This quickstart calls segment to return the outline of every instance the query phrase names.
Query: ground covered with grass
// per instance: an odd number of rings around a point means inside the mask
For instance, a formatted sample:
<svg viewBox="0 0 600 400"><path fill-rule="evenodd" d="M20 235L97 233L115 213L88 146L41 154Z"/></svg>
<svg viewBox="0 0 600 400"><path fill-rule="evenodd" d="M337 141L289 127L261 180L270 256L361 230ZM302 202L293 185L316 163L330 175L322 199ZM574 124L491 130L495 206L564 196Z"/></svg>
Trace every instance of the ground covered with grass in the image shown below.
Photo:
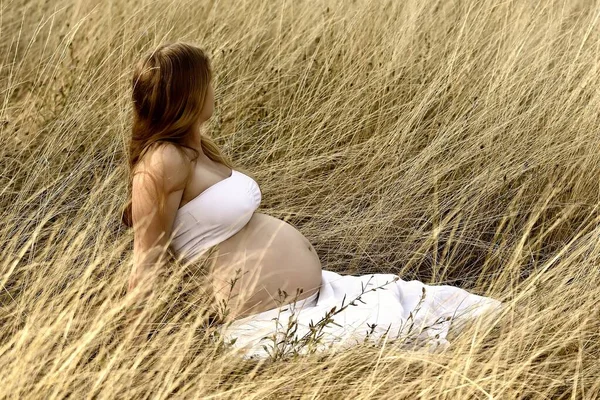
<svg viewBox="0 0 600 400"><path fill-rule="evenodd" d="M594 2L588 1L353 0L295 1L74 1L8 0L0 4L0 213L0 395L4 398L351 398L515 398L538 399L597 398L600 394L600 238L599 15ZM164 41L194 42L209 53L214 68L216 109L207 130L234 162L252 172L264 195L259 211L289 221L310 240L327 270L352 274L383 272L432 284L450 284L506 302L509 306L490 328L474 324L455 338L447 351L438 354L403 350L392 344L361 346L336 354L317 354L292 359L243 361L212 340L201 268L172 261L162 283L138 323L128 323L126 287L132 260L132 232L120 224L120 212L127 195L127 143L131 122L130 80L133 63L146 51ZM150 323L154 330L150 340L138 340Z"/></svg>

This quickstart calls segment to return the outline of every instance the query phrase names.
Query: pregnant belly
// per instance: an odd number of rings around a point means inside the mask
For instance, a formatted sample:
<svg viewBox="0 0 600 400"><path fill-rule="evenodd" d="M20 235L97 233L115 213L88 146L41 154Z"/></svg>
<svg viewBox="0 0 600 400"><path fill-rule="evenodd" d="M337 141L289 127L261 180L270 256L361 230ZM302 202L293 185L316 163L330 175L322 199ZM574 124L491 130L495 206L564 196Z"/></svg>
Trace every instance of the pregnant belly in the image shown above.
<svg viewBox="0 0 600 400"><path fill-rule="evenodd" d="M275 308L280 304L284 305L293 302L298 287L304 290L296 299L300 300L318 292L321 284L321 262L309 241L294 227L286 222L263 213L254 213L247 225L234 235L218 245L218 253L212 267L211 274L215 297L219 304L224 300L228 302L229 313L226 320L242 317ZM278 289L287 292L288 297L280 303L276 301L279 297Z"/></svg>

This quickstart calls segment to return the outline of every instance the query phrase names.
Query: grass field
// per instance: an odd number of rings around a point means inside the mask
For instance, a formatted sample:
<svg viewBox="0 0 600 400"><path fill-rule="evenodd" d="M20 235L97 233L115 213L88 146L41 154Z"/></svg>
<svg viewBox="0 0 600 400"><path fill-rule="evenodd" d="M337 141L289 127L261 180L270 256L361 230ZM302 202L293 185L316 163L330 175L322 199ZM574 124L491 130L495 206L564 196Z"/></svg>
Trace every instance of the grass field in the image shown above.
<svg viewBox="0 0 600 400"><path fill-rule="evenodd" d="M94 398L371 399L484 399L592 399L600 397L600 177L600 8L597 1L457 0L138 1L6 0L0 3L0 209L0 397L10 399ZM327 270L351 274L385 272L431 284L451 284L510 304L491 329L469 326L443 354L401 350L391 345L372 347L362 346L331 356L320 354L289 360L244 361L227 354L209 340L201 266L182 265L173 259L156 295L137 324L127 323L126 312L131 303L125 293L132 260L132 232L120 224L120 211L127 194L127 142L131 124L130 76L133 63L146 51L165 41L195 42L210 54L215 74L215 112L206 129L236 164L253 172L264 196L259 210L292 223L310 240ZM153 324L155 336L139 343L146 324Z"/></svg>

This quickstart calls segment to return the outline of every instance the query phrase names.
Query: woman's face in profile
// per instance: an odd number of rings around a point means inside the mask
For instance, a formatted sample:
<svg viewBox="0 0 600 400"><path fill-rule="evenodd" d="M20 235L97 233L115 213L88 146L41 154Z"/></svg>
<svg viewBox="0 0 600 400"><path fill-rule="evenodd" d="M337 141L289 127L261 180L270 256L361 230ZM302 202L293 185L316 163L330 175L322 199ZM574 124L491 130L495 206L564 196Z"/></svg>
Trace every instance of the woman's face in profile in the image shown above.
<svg viewBox="0 0 600 400"><path fill-rule="evenodd" d="M201 120L203 122L209 119L212 115L214 111L214 92L212 84L212 82L209 82L209 83L203 108Z"/></svg>

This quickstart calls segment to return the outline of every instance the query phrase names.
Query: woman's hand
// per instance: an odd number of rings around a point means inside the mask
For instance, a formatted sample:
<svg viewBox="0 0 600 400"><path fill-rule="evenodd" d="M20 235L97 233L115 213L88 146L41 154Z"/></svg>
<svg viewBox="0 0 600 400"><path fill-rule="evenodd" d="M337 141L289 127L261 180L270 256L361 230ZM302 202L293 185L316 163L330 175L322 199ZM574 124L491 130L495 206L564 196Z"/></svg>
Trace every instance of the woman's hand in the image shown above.
<svg viewBox="0 0 600 400"><path fill-rule="evenodd" d="M153 285L157 274L153 271L140 270L132 272L129 278L128 285L128 293L134 293L135 297L135 302L147 300L148 296L152 293L153 289Z"/></svg>

